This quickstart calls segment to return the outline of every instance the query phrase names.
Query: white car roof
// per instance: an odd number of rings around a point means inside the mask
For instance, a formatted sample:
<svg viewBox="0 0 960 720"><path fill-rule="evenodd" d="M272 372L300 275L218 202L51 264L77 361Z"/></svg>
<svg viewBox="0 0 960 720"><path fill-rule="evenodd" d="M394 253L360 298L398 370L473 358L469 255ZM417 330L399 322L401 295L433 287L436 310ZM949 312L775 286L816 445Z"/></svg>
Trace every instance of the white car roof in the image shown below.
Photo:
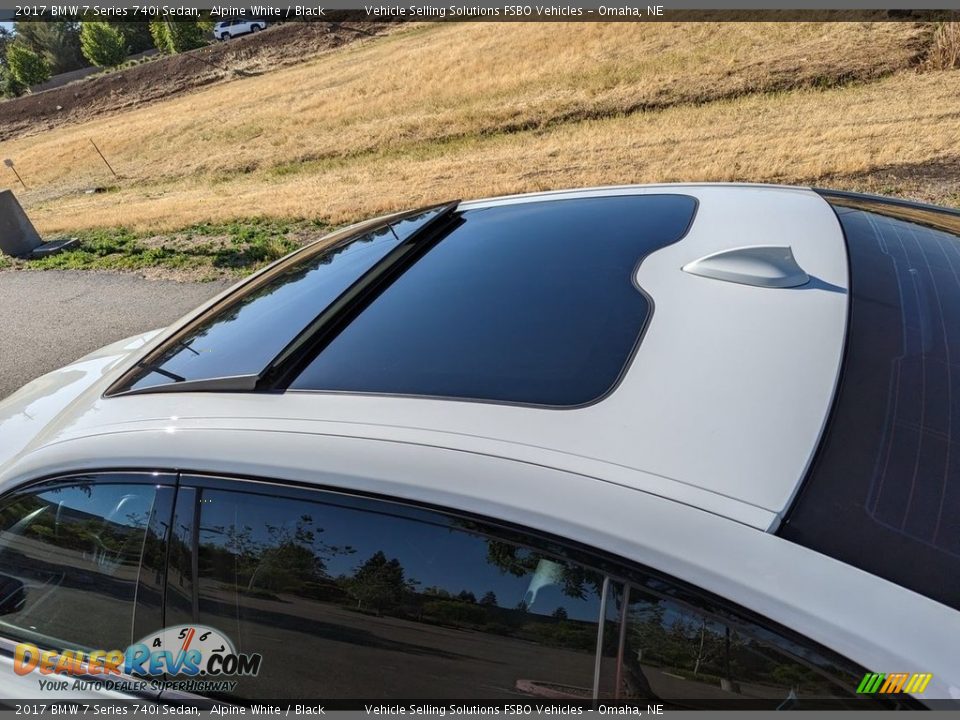
<svg viewBox="0 0 960 720"><path fill-rule="evenodd" d="M18 474L10 460L53 443L136 430L194 427L302 432L372 438L469 451L553 467L658 495L765 530L775 527L804 476L825 423L838 378L847 320L847 262L842 231L830 206L815 192L802 188L743 185L670 185L599 188L462 202L461 209L592 196L680 193L696 197L699 208L685 238L646 257L635 277L656 307L629 367L611 394L585 407L558 409L445 399L322 392L288 392L283 394L169 393L103 398L101 393L130 363L108 366L109 352L71 366L72 373L106 375L64 409L58 409L42 432L18 414L35 415L70 383L62 378L44 381L55 386L39 398L23 392L0 406L0 467L4 478ZM684 266L716 253L751 246L787 247L811 281L800 287L776 288L723 280L683 271ZM760 276L770 268L749 262L739 266Z"/></svg>

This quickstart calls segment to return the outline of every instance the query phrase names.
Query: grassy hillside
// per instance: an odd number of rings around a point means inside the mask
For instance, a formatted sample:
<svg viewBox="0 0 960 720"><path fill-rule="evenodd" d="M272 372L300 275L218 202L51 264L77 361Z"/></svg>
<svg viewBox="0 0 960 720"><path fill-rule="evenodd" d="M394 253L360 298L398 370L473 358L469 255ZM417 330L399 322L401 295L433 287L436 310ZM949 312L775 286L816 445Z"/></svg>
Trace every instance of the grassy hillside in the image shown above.
<svg viewBox="0 0 960 720"><path fill-rule="evenodd" d="M15 189L40 230L47 234L123 226L143 232L169 231L204 222L224 223L239 218L311 219L334 224L385 211L445 199L581 185L688 180L738 180L822 184L900 193L960 205L960 71L915 72L929 39L929 29L908 23L745 24L503 24L432 24L409 28L360 46L347 47L309 63L200 90L173 99L0 143L0 157L12 157L31 190L17 190L2 171L0 181ZM90 146L94 138L122 179L113 179ZM85 194L94 186L106 186L107 192Z"/></svg>

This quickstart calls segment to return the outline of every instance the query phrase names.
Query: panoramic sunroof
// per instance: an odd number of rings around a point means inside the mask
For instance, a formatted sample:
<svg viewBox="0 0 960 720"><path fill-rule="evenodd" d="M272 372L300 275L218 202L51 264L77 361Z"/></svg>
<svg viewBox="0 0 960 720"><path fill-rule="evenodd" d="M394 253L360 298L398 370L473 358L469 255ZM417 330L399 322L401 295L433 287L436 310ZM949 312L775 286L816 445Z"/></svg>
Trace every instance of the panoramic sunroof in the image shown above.
<svg viewBox="0 0 960 720"><path fill-rule="evenodd" d="M107 394L177 392L329 391L439 397L558 407L578 406L599 399L617 383L653 310L650 299L633 283L637 266L647 255L682 238L692 221L697 201L683 194L613 196L526 202L458 211L456 201L342 234L287 259L219 303L158 347L111 388Z"/></svg>
<svg viewBox="0 0 960 720"><path fill-rule="evenodd" d="M413 264L381 290L321 347L288 389L412 395L549 406L577 406L597 400L611 390L625 368L653 310L651 301L633 281L638 264L649 254L681 239L695 214L696 199L685 195L665 194L566 199L505 205L461 212L457 224Z"/></svg>

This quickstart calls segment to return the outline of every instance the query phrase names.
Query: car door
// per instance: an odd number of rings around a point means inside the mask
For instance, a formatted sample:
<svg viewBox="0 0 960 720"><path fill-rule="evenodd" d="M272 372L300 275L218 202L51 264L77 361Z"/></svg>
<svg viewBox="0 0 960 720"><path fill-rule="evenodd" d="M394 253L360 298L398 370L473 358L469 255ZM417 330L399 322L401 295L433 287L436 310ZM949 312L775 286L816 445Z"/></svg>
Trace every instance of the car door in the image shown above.
<svg viewBox="0 0 960 720"><path fill-rule="evenodd" d="M212 684L204 696L241 704L267 699L321 700L330 707L353 707L361 697L368 702L417 698L493 700L502 702L632 700L676 707L803 707L865 705L855 694L863 668L750 612L656 572L555 537L451 509L443 510L399 500L269 481L194 475L181 477L168 570L166 615L168 624L196 626L228 639L236 653L260 656L257 673L232 678L230 687ZM165 691L162 700L187 699L195 695Z"/></svg>
<svg viewBox="0 0 960 720"><path fill-rule="evenodd" d="M104 671L109 654L126 648L162 622L162 585L167 533L175 490L175 475L145 472L121 472L64 476L16 488L0 498L0 697L5 700L150 699L159 695L145 680L126 674L122 666ZM70 662L71 653L84 662Z"/></svg>

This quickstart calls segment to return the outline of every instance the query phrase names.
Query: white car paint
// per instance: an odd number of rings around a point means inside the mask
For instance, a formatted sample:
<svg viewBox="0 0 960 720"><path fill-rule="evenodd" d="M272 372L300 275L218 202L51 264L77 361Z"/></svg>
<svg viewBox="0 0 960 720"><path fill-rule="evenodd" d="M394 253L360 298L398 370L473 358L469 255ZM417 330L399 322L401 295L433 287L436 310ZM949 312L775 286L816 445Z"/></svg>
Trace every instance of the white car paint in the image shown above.
<svg viewBox="0 0 960 720"><path fill-rule="evenodd" d="M609 472L624 484L700 507L765 530L775 526L804 474L824 424L839 371L846 321L846 259L841 231L830 207L812 191L750 186L669 186L669 191L695 195L700 203L691 230L683 240L650 255L638 270L637 281L654 300L655 312L631 365L616 390L601 402L577 409L549 409L436 399L289 392L283 397L198 395L188 403L183 394L104 399L90 395L90 407L77 406L44 431L45 438L73 437L171 416L198 419L221 416L310 423L318 420L386 428L395 433L414 432L421 440L528 460L576 472ZM698 277L682 272L686 263L722 249L749 243L770 244L790 245L802 268L835 290L758 288ZM501 201L463 203L465 209L518 201L543 202L562 197L662 193L665 187L646 186L528 196ZM758 206L769 210L746 212Z"/></svg>
<svg viewBox="0 0 960 720"><path fill-rule="evenodd" d="M960 624L953 609L770 534L805 473L825 422L839 371L847 313L847 261L840 227L827 203L809 189L756 186L685 185L605 188L462 203L464 209L520 202L545 202L567 197L680 192L696 196L700 207L687 237L647 257L635 278L655 302L655 313L628 371L610 396L587 407L559 410L449 400L293 391L282 395L176 393L104 398L103 391L133 363L182 324L104 350L33 383L0 404L0 492L35 478L76 471L134 467L188 470L304 481L462 509L560 535L650 566L739 603L875 670L913 669L935 675L924 697L960 697L960 674L953 650L960 645ZM689 275L681 267L711 253L752 244L790 246L800 266L818 283L800 290L754 287Z"/></svg>

